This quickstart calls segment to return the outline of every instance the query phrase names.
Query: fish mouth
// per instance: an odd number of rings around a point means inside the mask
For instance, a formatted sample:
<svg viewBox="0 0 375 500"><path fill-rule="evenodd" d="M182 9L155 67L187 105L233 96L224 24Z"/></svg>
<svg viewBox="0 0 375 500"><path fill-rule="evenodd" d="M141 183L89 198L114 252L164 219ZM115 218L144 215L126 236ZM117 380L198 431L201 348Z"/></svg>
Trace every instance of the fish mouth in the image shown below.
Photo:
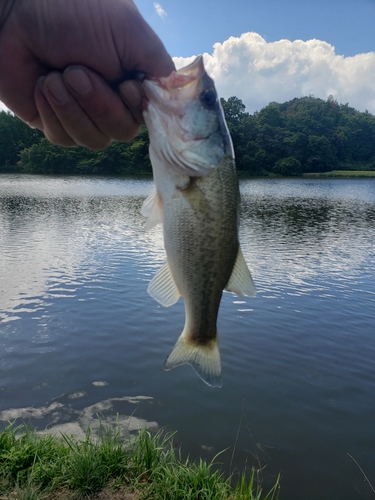
<svg viewBox="0 0 375 500"><path fill-rule="evenodd" d="M201 78L205 74L205 70L202 55L199 55L191 64L187 66L176 71L172 71L170 75L166 77L156 77L144 75L141 78L141 83L149 82L153 82L163 89L170 91L182 88L194 81Z"/></svg>
<svg viewBox="0 0 375 500"><path fill-rule="evenodd" d="M189 65L176 71L172 71L170 75L166 77L158 77L143 75L140 81L145 94L143 105L143 110L146 110L150 101L152 101L162 107L172 109L181 117L184 113L183 109L186 103L196 98L197 94L200 92L201 82L209 78L205 70L202 56L200 55Z"/></svg>

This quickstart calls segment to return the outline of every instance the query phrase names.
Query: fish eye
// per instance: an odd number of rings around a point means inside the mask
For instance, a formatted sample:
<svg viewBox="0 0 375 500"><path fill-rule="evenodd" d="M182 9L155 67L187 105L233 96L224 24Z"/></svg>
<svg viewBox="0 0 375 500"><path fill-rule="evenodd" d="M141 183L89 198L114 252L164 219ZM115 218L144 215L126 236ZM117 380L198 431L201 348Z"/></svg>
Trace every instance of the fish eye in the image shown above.
<svg viewBox="0 0 375 500"><path fill-rule="evenodd" d="M200 95L200 101L203 106L208 109L212 109L215 107L217 100L216 94L213 90L209 89L208 90L204 90Z"/></svg>

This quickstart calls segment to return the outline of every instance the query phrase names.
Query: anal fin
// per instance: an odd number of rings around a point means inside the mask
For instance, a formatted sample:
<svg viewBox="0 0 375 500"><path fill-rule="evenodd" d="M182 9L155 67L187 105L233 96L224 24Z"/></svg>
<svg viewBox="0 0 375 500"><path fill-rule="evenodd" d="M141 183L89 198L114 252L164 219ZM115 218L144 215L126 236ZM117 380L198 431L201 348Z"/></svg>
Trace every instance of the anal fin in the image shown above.
<svg viewBox="0 0 375 500"><path fill-rule="evenodd" d="M255 297L256 293L256 289L250 272L245 261L242 253L241 248L239 248L235 264L233 268L231 276L226 286L227 290L236 294L240 296L244 296Z"/></svg>

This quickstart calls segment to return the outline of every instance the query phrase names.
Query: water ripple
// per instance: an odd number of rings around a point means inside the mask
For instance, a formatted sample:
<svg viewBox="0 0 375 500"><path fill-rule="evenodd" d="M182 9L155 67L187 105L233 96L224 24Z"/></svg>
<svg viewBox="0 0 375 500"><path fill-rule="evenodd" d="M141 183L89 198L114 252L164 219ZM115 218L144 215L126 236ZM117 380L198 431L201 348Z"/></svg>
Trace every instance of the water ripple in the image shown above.
<svg viewBox="0 0 375 500"><path fill-rule="evenodd" d="M136 401L143 413L138 418L177 429L187 453L211 460L216 452L232 446L240 429L232 467L259 466L256 455L271 476L282 472L285 495L291 500L325 498L364 500L367 494L361 486L353 493L351 464L345 462L347 450L359 457L365 470L371 470L374 459L375 440L373 430L375 378L374 358L375 354L375 182L355 180L251 180L241 182L242 206L240 229L241 244L258 290L256 299L240 298L225 291L219 313L218 327L223 363L224 384L221 391L214 391L202 384L187 365L166 373L161 367L184 326L184 308L181 299L173 308L164 309L147 295L147 284L165 259L161 227L145 232L145 221L139 212L143 201L152 191L152 182L143 180L14 176L0 176L0 410L4 419L19 415L35 421L38 426L81 422L81 416L108 408L111 419L118 409L128 419L130 400L138 394L148 394L152 399ZM231 451L221 455L226 468L231 460ZM238 426L242 413L247 425Z"/></svg>

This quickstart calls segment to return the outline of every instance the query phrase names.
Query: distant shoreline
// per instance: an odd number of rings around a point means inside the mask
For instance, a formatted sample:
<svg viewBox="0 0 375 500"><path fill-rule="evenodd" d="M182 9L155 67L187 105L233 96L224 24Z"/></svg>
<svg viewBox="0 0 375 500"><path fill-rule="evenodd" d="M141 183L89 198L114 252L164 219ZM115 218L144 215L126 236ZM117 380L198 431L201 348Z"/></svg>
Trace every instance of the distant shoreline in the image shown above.
<svg viewBox="0 0 375 500"><path fill-rule="evenodd" d="M317 178L375 178L375 170L335 170L326 172L306 173L298 176L278 175L280 174L269 173L269 175L251 175L238 169L237 174L239 180L246 179L269 179L308 178L312 179ZM58 174L46 173L35 173L25 172L16 167L0 168L0 174L11 174L41 176L76 177L93 177L106 178L110 177L123 178L129 178L152 179L152 173L125 174L121 175L117 174L107 174L75 173Z"/></svg>
<svg viewBox="0 0 375 500"><path fill-rule="evenodd" d="M375 178L375 171L363 170L333 170L333 171L318 173L304 173L301 177L308 178Z"/></svg>

